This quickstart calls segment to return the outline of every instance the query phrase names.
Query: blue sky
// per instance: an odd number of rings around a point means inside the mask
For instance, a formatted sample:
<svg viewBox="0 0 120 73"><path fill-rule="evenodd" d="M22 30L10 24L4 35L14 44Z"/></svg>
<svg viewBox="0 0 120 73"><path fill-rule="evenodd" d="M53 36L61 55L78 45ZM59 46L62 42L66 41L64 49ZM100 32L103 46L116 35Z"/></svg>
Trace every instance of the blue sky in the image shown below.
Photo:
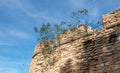
<svg viewBox="0 0 120 73"><path fill-rule="evenodd" d="M71 13L72 12L79 9L83 8L87 8L89 12L89 22L94 24L96 21L100 19L102 14L104 14L108 13L112 11L120 8L120 0L0 0L0 73L28 73L30 63L32 55L33 55L35 45L37 44L36 38L39 36L35 34L33 28L35 26L39 26L43 23L49 21L53 22L51 23L56 23L61 21L64 20L69 20Z"/></svg>

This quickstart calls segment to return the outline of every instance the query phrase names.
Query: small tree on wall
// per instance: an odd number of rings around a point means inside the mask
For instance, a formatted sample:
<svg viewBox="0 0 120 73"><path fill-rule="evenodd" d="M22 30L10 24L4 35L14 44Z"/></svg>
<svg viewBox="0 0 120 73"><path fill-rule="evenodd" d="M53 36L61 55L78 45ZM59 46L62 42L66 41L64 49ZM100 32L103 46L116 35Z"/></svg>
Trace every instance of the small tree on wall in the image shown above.
<svg viewBox="0 0 120 73"><path fill-rule="evenodd" d="M85 29L84 33L81 33L81 31L77 30L78 35L81 37L89 36L88 35L88 27L89 23L87 19L84 19L84 22L80 20L81 15L87 18L88 16L88 10L86 9L82 9L78 10L74 12L72 12L71 19L69 22L65 21L61 21L61 23L57 24L52 24L55 26L50 26L53 25L49 23L51 22L43 23L39 29L36 27L34 27L35 33L36 31L39 35L39 36L38 40L40 44L43 43L48 46L47 47L45 50L43 50L44 53L42 54L51 54L51 52L52 52L54 47L52 47L47 43L50 41L52 41L54 44L55 47L57 45L55 44L57 41L58 45L60 45L60 41L61 37L60 39L60 34L64 34L67 30L69 30L73 33L76 29L77 28L82 24L80 23L84 23L84 29ZM75 36L72 36L72 40L73 38ZM100 25L100 22L99 23Z"/></svg>
<svg viewBox="0 0 120 73"><path fill-rule="evenodd" d="M51 54L52 50L51 46L47 44L49 43L47 42L54 42L54 38L51 31L52 31L51 26L51 25L48 21L47 23L43 23L41 27L40 28L39 30L37 27L34 27L35 32L39 33L39 38L37 39L40 44L41 48L42 48L41 44L43 44L43 46L47 46L46 45L48 46L44 49L42 49L42 53L44 57L47 57L47 54Z"/></svg>
<svg viewBox="0 0 120 73"><path fill-rule="evenodd" d="M73 11L71 15L71 19L70 23L66 23L68 26L70 30L71 28L71 31L73 31L77 28L80 27L78 26L82 24L80 23L84 23L84 29L85 29L84 33L80 33L82 32L79 30L76 32L81 36L79 37L83 37L87 35L88 35L88 29L87 31L89 23L87 19L84 20L84 22L81 22L81 18L80 20L81 15L87 18L88 16L88 10L86 9L81 9L79 10L78 10L74 12Z"/></svg>
<svg viewBox="0 0 120 73"><path fill-rule="evenodd" d="M60 36L59 38L60 30L60 25L56 24L54 25L55 27L56 39L58 41L56 41L59 45L60 43Z"/></svg>
<svg viewBox="0 0 120 73"><path fill-rule="evenodd" d="M39 33L39 38L37 39L39 43L45 42L44 43L48 41L49 41L50 34L49 36L51 28L50 27L50 23L49 22L45 24L44 22L40 28L39 30L37 27L34 27L35 32Z"/></svg>

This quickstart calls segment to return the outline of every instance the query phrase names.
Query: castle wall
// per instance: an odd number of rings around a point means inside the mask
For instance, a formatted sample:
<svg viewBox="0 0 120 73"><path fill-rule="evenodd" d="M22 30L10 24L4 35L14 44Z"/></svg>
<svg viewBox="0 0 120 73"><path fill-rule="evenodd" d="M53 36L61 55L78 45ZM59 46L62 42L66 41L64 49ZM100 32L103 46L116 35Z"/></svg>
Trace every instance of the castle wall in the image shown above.
<svg viewBox="0 0 120 73"><path fill-rule="evenodd" d="M109 29L109 28L119 25L120 27L120 9L117 10L112 12L108 14L106 14L102 16L104 27L105 28Z"/></svg>
<svg viewBox="0 0 120 73"><path fill-rule="evenodd" d="M107 28L97 31L96 31L92 33L88 36L87 37L79 38L73 40L69 40L66 42L66 39L65 41L66 43L61 44L60 46L57 46L55 52L50 55L50 56L46 58L45 59L41 53L41 49L39 45L35 48L35 50L34 55L33 55L29 73L120 73L120 27L117 25L120 25L119 23L117 23L116 27L108 27L112 29L105 29ZM104 22L103 22L105 27L109 24ZM115 25L115 23L109 23ZM120 20L116 21L116 22L120 22L118 21ZM107 19L106 17L105 19ZM64 43L64 39L63 41Z"/></svg>

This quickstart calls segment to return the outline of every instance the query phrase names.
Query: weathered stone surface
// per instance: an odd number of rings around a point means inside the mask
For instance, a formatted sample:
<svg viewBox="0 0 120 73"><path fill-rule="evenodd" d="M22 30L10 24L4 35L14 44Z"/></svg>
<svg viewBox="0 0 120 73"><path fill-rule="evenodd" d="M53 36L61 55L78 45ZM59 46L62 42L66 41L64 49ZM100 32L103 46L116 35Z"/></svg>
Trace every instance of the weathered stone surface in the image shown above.
<svg viewBox="0 0 120 73"><path fill-rule="evenodd" d="M110 28L116 26L120 26L120 9L119 9L115 11L110 13L111 14L106 14L102 16L103 20L104 28Z"/></svg>
<svg viewBox="0 0 120 73"><path fill-rule="evenodd" d="M98 31L92 32L92 35L87 36L87 37L75 39L72 41L66 40L70 42L68 42L61 45L56 48L55 52L48 57L46 58L44 58L41 52L42 50L42 49L38 44L37 47L36 46L35 51L31 62L30 69L29 73L120 73L120 27L116 25L116 27L111 27L114 29L103 29ZM105 27L107 25L109 20L111 21L113 21L109 23L111 24L113 22L117 22L111 18L114 17L116 17L117 14L119 17L119 11L120 13L119 9L116 14L116 12L109 14L103 18L103 22ZM70 34L69 30L67 33ZM62 41L64 42L64 40L60 40ZM112 19L107 19L110 18ZM64 36L67 34L63 35ZM119 19L118 17L117 19ZM117 26L117 30L116 28ZM73 36L72 34L71 36Z"/></svg>

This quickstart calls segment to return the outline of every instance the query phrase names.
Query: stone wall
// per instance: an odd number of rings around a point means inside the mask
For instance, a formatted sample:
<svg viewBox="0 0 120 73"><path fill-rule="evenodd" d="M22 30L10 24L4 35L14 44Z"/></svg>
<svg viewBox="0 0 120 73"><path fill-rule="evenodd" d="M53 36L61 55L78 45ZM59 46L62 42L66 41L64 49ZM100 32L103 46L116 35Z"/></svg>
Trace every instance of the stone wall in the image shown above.
<svg viewBox="0 0 120 73"><path fill-rule="evenodd" d="M120 9L119 9L117 10L116 10L108 14L106 14L102 16L104 27L105 28L109 28L119 25L120 27L119 23L120 25Z"/></svg>
<svg viewBox="0 0 120 73"><path fill-rule="evenodd" d="M74 31L69 30L63 34L60 35L60 44L63 44L72 40L78 39L80 36L80 32L81 34L81 35L85 33L85 31L87 31L89 34L93 32L92 28L89 26L87 26L87 29L85 29L86 26L82 24L83 25L81 25L77 27L76 27Z"/></svg>
<svg viewBox="0 0 120 73"><path fill-rule="evenodd" d="M117 25L120 25L120 24L117 24L116 27L112 27L112 29L104 29L97 31L92 32L89 36L82 38L78 38L73 40L69 40L68 42L62 44L56 48L55 52L50 55L49 57L45 58L43 56L41 52L42 52L42 50L39 45L36 46L34 54L32 58L30 69L30 72L28 73L120 73L120 27ZM103 25L107 25L106 23Z"/></svg>

